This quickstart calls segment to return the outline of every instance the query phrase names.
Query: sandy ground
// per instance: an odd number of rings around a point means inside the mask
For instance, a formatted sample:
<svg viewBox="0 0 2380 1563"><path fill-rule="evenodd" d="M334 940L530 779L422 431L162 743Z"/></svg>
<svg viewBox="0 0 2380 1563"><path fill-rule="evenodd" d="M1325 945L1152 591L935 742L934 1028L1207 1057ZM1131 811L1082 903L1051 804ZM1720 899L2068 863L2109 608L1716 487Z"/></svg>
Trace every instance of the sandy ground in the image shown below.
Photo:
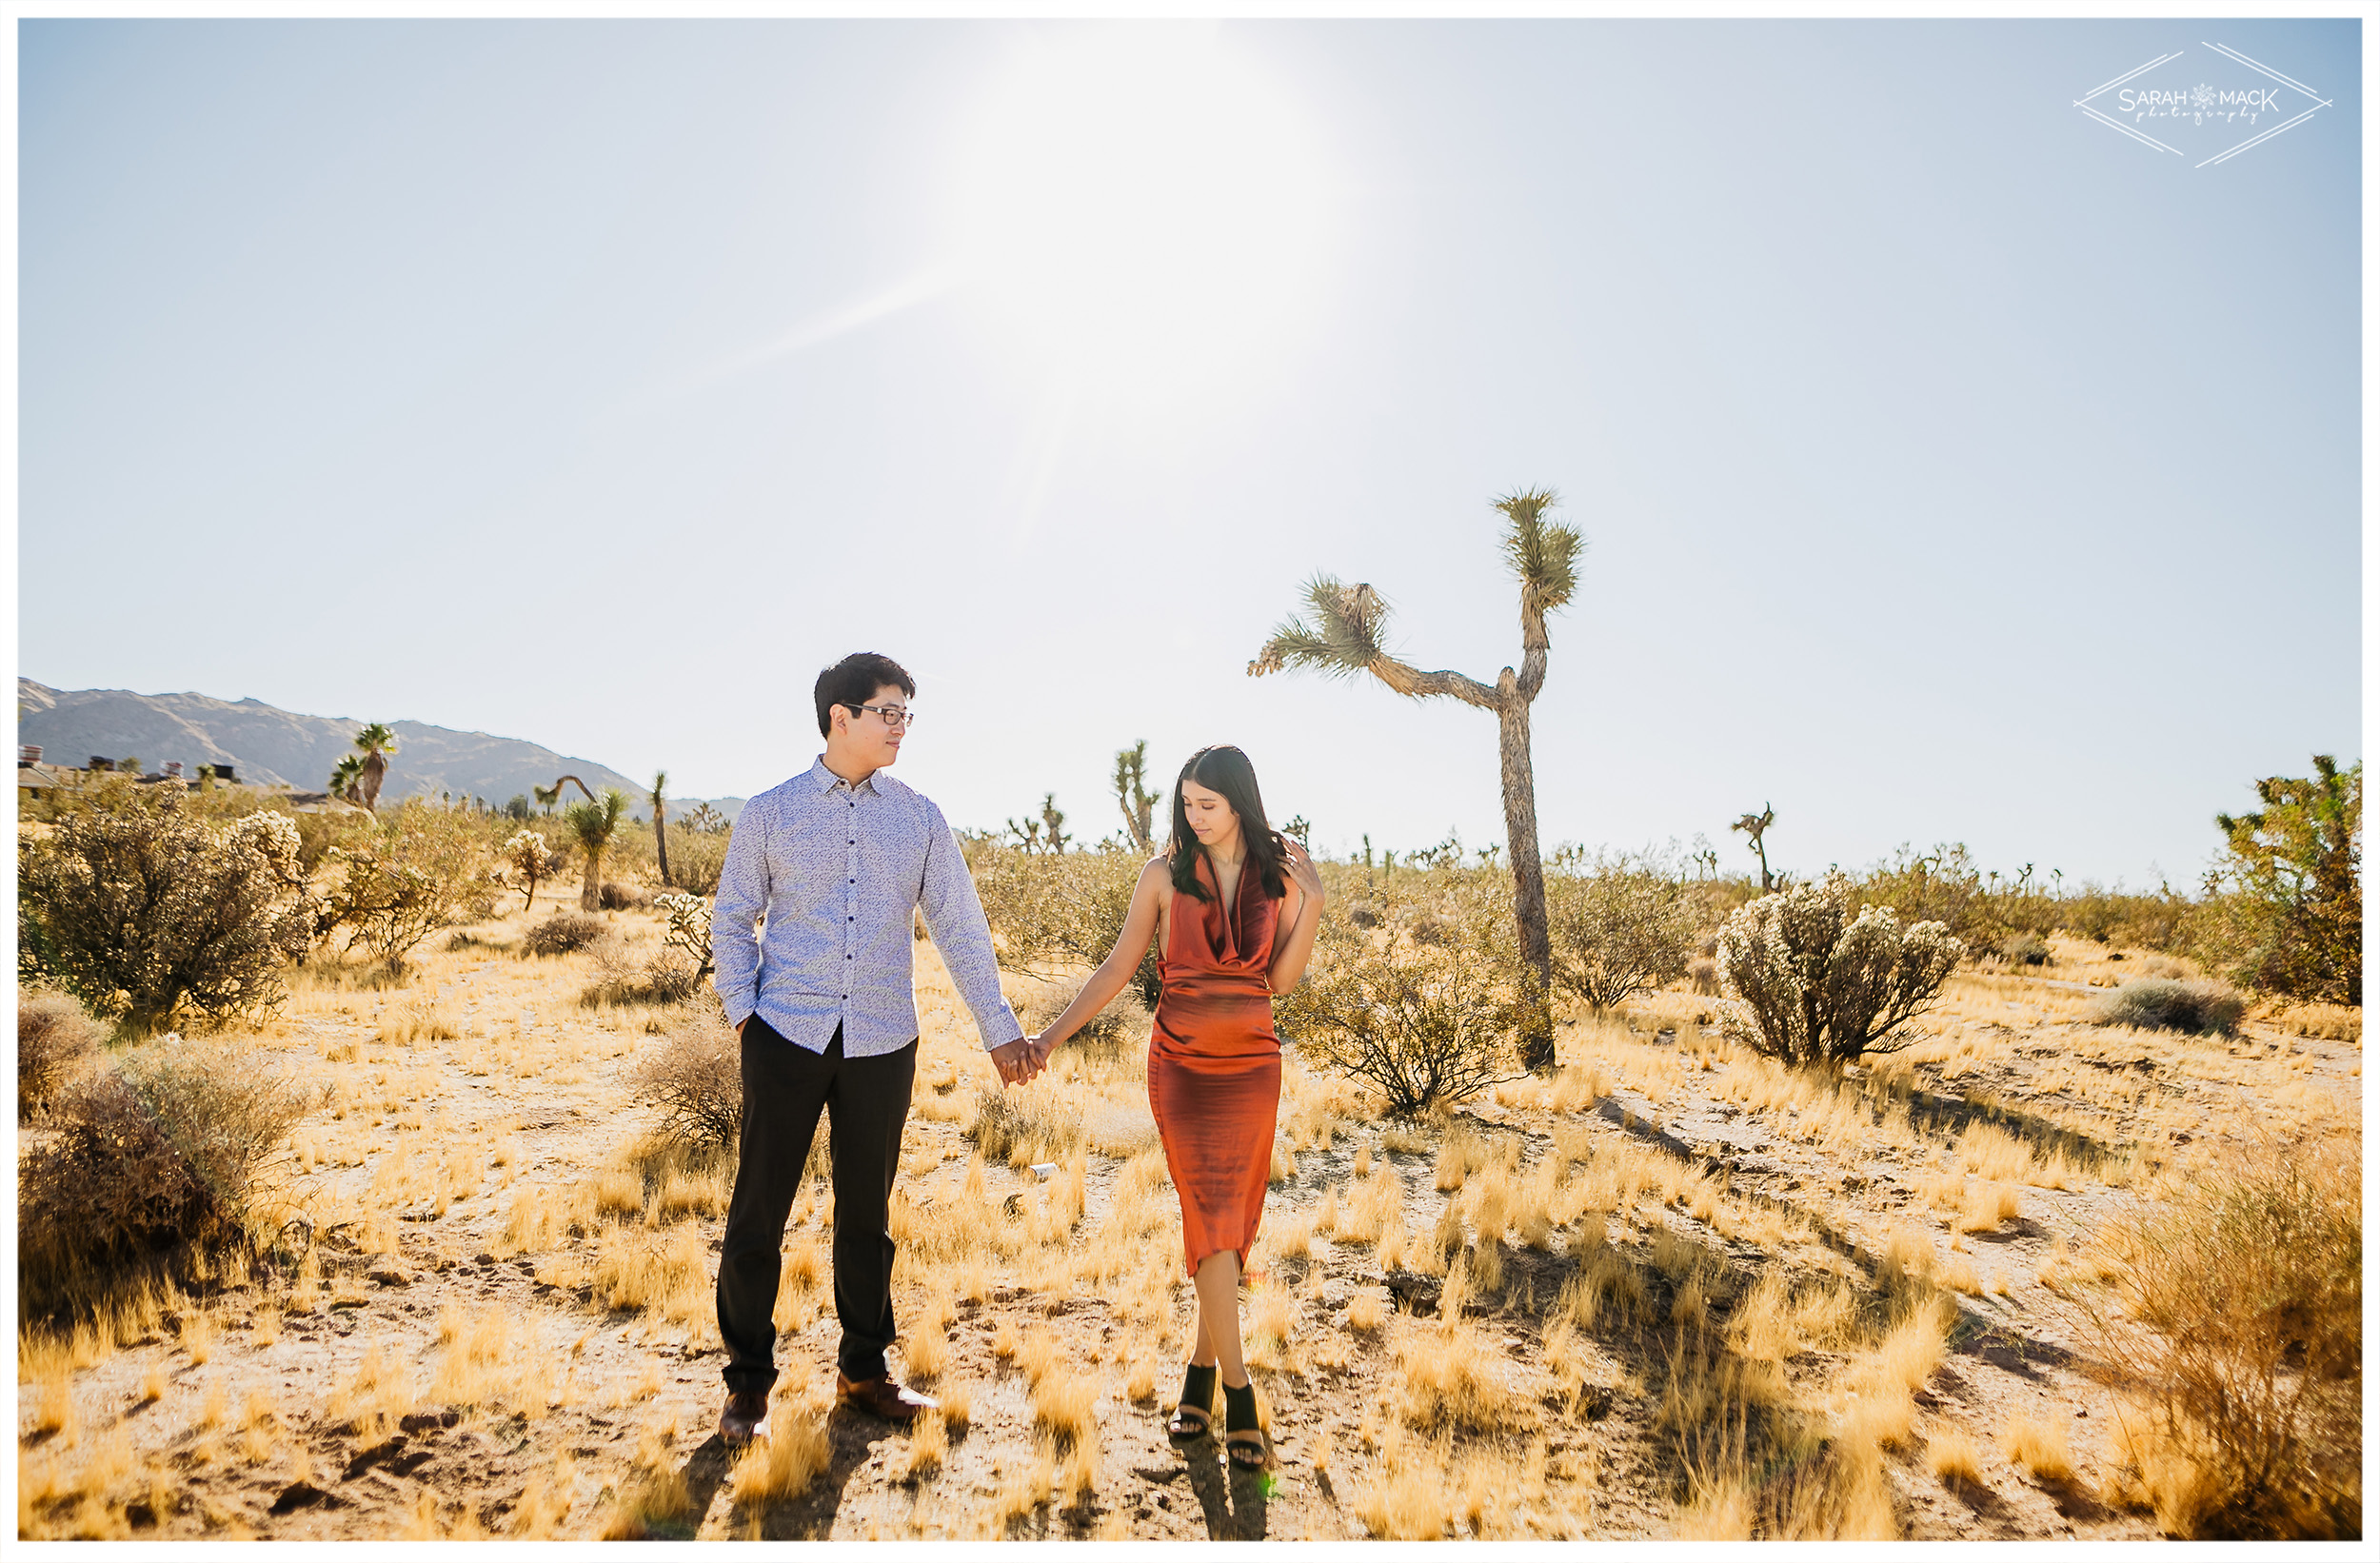
<svg viewBox="0 0 2380 1563"><path fill-rule="evenodd" d="M1353 1094L1295 1065L1257 1276L1276 1328L1252 1353L1270 1417L1271 1470L1233 1472L1213 1440L1177 1450L1162 1434L1190 1317L1176 1225L1121 1230L1108 1218L1146 1180L1153 1136L1128 1066L1030 1088L1100 1121L1081 1154L1081 1217L1067 1220L1060 1185L1000 1159L974 1167L965 1130L990 1072L928 946L921 946L922 1067L900 1182L909 1232L1000 1220L1044 1235L904 1273L896 1300L912 1337L948 1309L935 1390L966 1404L928 1458L916 1435L823 1406L837 1334L822 1253L831 1217L820 1187L798 1206L787 1248L810 1247L822 1275L781 1311L779 1435L808 1480L786 1492L736 1468L715 1434L723 1358L707 1306L725 1182L691 1177L675 1199L615 1182L649 1116L629 1099L628 1075L678 1021L668 1010L584 1008L586 957L528 961L504 948L529 921L517 913L431 955L406 989L307 988L254 1043L267 1062L335 1093L297 1132L288 1196L313 1224L310 1258L194 1285L121 1342L87 1339L71 1366L20 1384L19 1534L375 1539L486 1534L577 1536L1341 1538L1385 1533L1656 1538L1676 1533L1694 1495L1663 1396L1689 1279L1723 1327L1766 1271L1867 1292L1885 1270L1932 1276L1951 1318L1940 1362L1913 1392L1914 1419L1881 1455L1892 1527L1907 1538L2149 1538L2153 1521L2108 1499L2117 1402L2087 1372L2093 1337L2075 1301L2091 1236L2166 1162L2250 1131L2243 1118L2355 1120L2361 1048L2251 1028L2237 1041L2153 1037L2084 1024L2090 987L2118 974L2101 952L2062 943L2053 980L1995 973L1956 977L1877 1124L1850 1128L1827 1103L1786 1104L1761 1063L1717 1040L1705 1000L1676 992L1563 1029L1564 1076L1512 1083L1449 1119L1410 1127L1365 1119ZM1647 1184L1610 1211L1497 1239L1501 1287L1474 1287L1455 1334L1432 1312L1446 1268L1416 1257L1419 1237L1499 1176L1517 1189L1548 1167L1638 1169ZM1557 1328L1555 1300L1590 1248L1603 1232L1649 1289L1638 1321ZM2003 1177L2014 1213L1961 1232L1957 1212L1987 1180L1959 1171L1955 1146L1980 1121L2026 1138L2036 1180ZM1435 1350L1468 1354L1497 1414L1488 1426L1411 1416L1412 1379ZM1800 1343L1777 1364L1799 1401L1822 1415L1873 1354L1856 1335ZM1406 1252L1334 1235L1332 1215L1393 1168ZM1053 1438L1035 1395L1045 1375L1087 1395L1092 1434ZM634 1249L681 1267L619 1309L618 1256ZM2018 1424L2061 1433L2072 1471L2009 1454ZM1450 1134L1483 1165L1442 1193ZM1973 1454L1965 1473L1937 1477L1934 1453L1964 1439ZM595 1212L608 1170L613 1202L572 1232L538 1210ZM648 915L609 916L639 949L659 939ZM1101 1278L1101 1246L1130 1242L1129 1276ZM1047 1005L1047 988L1021 978L1014 996Z"/></svg>

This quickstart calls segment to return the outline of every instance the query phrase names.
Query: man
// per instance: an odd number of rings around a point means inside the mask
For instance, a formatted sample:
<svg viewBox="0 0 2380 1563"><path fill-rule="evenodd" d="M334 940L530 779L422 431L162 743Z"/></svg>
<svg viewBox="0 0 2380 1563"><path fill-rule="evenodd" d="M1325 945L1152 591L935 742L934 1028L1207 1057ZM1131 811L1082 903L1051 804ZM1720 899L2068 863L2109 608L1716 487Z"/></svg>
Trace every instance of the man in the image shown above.
<svg viewBox="0 0 2380 1563"><path fill-rule="evenodd" d="M895 1251L886 1219L919 1046L911 980L912 908L920 911L1004 1084L1036 1073L1022 1028L1002 995L987 923L951 828L934 803L887 775L910 723L914 680L890 658L861 652L820 674L813 696L825 751L807 771L750 801L736 822L717 892L713 926L716 989L741 1039L743 1114L737 1174L722 1250L716 1296L729 1395L718 1430L730 1446L764 1435L768 1393L776 1377L773 1318L783 1229L823 1109L830 1114L834 1198L833 1281L841 1335L837 1400L905 1426L935 1402L895 1381L883 1356L896 1336L889 1284Z"/></svg>

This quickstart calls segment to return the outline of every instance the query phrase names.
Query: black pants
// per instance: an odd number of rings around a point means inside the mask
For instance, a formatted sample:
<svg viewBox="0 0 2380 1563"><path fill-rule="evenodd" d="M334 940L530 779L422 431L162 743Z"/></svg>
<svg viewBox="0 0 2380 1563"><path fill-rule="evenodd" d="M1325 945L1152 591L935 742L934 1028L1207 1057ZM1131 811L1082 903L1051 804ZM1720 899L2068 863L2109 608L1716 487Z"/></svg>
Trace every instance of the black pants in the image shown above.
<svg viewBox="0 0 2380 1563"><path fill-rule="evenodd" d="M773 1314L781 1273L780 1251L786 1221L823 1108L831 1112L830 1156L835 1201L831 1276L842 1335L838 1365L854 1379L883 1376L896 1333L889 1287L896 1248L887 1231L888 1204L912 1088L918 1047L916 1039L892 1054L846 1059L840 1025L823 1056L789 1042L755 1014L742 1028L743 1113L737 1174L724 1237L716 1296L721 1333L729 1355L724 1374L729 1393L767 1393L775 1380Z"/></svg>

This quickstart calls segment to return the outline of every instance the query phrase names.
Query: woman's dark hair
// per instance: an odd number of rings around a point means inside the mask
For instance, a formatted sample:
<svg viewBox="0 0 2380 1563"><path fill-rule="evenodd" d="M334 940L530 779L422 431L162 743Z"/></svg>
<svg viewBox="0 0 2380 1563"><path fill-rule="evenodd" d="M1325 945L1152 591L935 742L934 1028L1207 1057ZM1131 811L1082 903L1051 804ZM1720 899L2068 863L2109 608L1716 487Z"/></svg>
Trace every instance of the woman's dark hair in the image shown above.
<svg viewBox="0 0 2380 1563"><path fill-rule="evenodd" d="M831 709L837 704L853 707L868 702L879 688L888 685L898 686L907 698L915 698L915 683L899 663L877 653L854 653L821 672L814 687L814 698L821 737L831 735Z"/></svg>
<svg viewBox="0 0 2380 1563"><path fill-rule="evenodd" d="M1193 782L1221 795L1238 817L1248 864L1257 870L1266 894L1277 900L1286 896L1286 883L1280 871L1281 850L1279 841L1268 824L1252 765L1242 751L1232 745L1213 745L1197 751L1181 768L1173 796L1171 838L1167 848L1173 887L1202 901L1213 899L1197 879L1196 865L1202 847L1188 824L1182 783Z"/></svg>

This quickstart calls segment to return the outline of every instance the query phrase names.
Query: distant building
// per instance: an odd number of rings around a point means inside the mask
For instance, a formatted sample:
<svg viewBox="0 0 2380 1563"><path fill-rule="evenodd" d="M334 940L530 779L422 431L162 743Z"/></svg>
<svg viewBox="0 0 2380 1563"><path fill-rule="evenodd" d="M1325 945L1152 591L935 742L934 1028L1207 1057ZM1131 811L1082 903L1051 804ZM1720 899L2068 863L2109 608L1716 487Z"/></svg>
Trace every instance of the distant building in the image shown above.
<svg viewBox="0 0 2380 1563"><path fill-rule="evenodd" d="M40 745L26 745L21 748L18 774L20 796L42 800L53 797L62 790L81 787L87 773L70 767L53 765L42 762Z"/></svg>

